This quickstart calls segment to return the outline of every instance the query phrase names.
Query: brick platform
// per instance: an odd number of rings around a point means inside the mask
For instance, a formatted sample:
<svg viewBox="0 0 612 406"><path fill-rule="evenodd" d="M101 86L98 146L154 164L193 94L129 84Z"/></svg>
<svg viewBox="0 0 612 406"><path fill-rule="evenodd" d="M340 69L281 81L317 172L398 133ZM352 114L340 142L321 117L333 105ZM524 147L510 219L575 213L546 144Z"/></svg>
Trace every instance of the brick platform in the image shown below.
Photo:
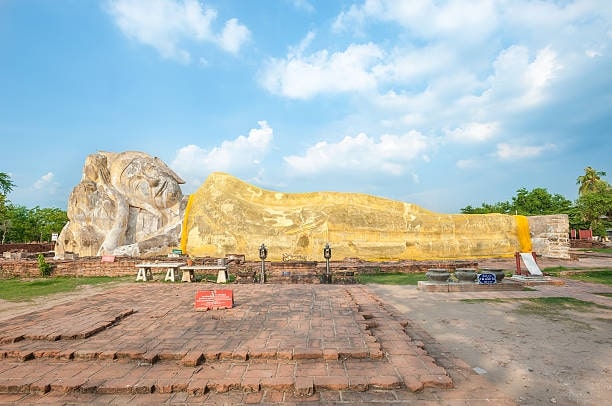
<svg viewBox="0 0 612 406"><path fill-rule="evenodd" d="M467 283L446 283L423 281L418 281L418 289L425 292L478 292L501 291L507 291L520 290L524 289L524 284L518 281L504 279L501 283L489 284Z"/></svg>
<svg viewBox="0 0 612 406"><path fill-rule="evenodd" d="M401 403L406 400L456 398L452 375L424 350L424 343L410 338L409 323L364 286L302 285L233 285L235 307L227 310L194 311L194 301L196 290L213 289L217 285L143 283L126 285L76 302L13 318L0 324L0 402L21 401L40 404L69 402L110 404L182 402L244 403L275 403L310 400L360 402L367 400ZM470 398L498 399L496 404L510 404L498 391L488 388L471 375L470 382L476 382ZM470 374L468 366L452 371L458 379L465 381Z"/></svg>

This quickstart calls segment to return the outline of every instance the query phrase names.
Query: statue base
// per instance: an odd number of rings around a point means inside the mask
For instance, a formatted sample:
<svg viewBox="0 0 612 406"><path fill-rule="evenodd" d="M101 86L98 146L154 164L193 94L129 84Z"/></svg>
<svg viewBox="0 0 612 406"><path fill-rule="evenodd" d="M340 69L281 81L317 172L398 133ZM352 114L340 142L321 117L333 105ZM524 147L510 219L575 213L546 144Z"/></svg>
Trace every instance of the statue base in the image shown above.
<svg viewBox="0 0 612 406"><path fill-rule="evenodd" d="M525 285L518 281L508 280L504 280L500 283L490 284L466 283L453 283L455 282L446 283L423 281L419 281L417 287L418 290L426 292L462 292L497 291L522 290Z"/></svg>

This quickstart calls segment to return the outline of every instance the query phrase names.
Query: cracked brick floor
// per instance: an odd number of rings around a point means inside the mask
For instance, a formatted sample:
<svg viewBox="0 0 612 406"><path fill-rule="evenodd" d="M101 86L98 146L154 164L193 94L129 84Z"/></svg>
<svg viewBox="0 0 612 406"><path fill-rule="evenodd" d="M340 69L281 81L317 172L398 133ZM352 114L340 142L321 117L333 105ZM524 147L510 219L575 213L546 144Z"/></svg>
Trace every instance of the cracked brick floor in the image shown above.
<svg viewBox="0 0 612 406"><path fill-rule="evenodd" d="M501 405L513 403L459 360L448 358L435 360L424 348L423 342L411 339L410 323L365 286L303 285L227 285L233 292L235 304L231 310L194 311L195 291L218 288L213 284L174 284L153 282L126 285L73 302L30 313L0 322L0 403L41 404L255 404L316 402L320 403L475 404L487 403Z"/></svg>

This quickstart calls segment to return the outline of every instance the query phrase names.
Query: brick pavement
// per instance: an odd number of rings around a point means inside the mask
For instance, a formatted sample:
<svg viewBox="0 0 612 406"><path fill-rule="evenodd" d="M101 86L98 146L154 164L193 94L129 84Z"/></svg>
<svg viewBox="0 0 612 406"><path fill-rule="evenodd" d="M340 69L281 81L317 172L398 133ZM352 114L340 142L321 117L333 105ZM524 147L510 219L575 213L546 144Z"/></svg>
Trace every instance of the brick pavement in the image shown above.
<svg viewBox="0 0 612 406"><path fill-rule="evenodd" d="M232 285L236 305L233 309L196 312L193 304L196 290L216 288L210 284L141 283L125 285L84 299L16 317L0 323L0 403L41 404L161 404L165 403L198 404L341 403L454 404L512 404L501 391L491 387L467 365L445 354L428 355L422 342L412 339L405 331L410 322L364 286L303 285Z"/></svg>

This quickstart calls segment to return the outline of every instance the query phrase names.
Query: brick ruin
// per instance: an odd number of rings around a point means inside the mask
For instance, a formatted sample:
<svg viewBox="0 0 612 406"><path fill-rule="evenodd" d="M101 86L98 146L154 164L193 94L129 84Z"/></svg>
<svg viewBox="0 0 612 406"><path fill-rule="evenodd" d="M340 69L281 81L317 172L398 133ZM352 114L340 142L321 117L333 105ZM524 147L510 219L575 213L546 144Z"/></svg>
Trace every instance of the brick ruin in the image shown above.
<svg viewBox="0 0 612 406"><path fill-rule="evenodd" d="M430 268L440 268L453 269L457 267L477 267L478 261L457 261L453 260L439 261L408 261L386 262L368 262L355 259L348 259L341 261L330 261L330 269L336 282L345 283L355 282L353 276L360 273L393 273L397 272L406 273L425 272ZM47 257L47 262L53 265L52 276L61 276L84 277L91 276L136 276L137 270L136 265L143 260L131 257L116 257L114 262L106 262L97 257L87 257L71 260L55 260ZM310 261L270 262L266 261L266 282L281 283L321 283L320 277L325 273L325 262ZM39 277L38 263L36 258L15 259L17 260L0 259L0 279L5 279L18 277L27 278ZM235 278L235 283L255 283L261 268L261 261L247 261L245 262L231 262L227 264L228 273ZM195 259L195 265L217 265L217 259L209 257ZM165 257L147 258L148 262L157 260L161 262L169 260L166 256ZM155 279L163 280L163 273L155 274ZM201 277L203 273L195 273Z"/></svg>

